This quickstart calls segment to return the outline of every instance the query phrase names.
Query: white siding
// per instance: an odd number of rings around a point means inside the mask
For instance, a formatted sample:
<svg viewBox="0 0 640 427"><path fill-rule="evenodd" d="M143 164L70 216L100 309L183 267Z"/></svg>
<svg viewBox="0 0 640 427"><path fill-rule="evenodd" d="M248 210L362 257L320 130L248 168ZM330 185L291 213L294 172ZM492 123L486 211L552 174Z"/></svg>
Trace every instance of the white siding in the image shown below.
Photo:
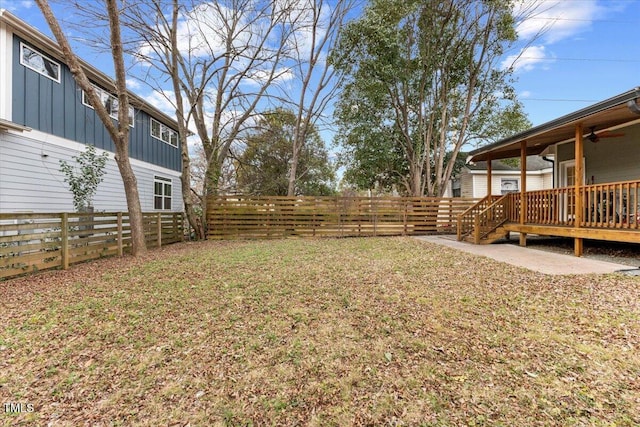
<svg viewBox="0 0 640 427"><path fill-rule="evenodd" d="M29 137L29 132L22 134L0 132L0 212L48 212L73 211L72 196L61 172L59 162L62 158L73 165L72 157L78 155L83 146L79 144L71 144L65 147L58 142L54 143L46 142L54 137L49 136L40 141ZM178 172L158 167L139 161L132 161L132 166L137 177L142 211L154 211L154 175L172 179L172 211L183 211L180 176ZM111 152L103 182L99 186L93 202L96 211L126 211L126 201L122 179Z"/></svg>
<svg viewBox="0 0 640 427"><path fill-rule="evenodd" d="M477 198L481 198L486 196L488 191L487 184L487 174L473 174L473 197ZM495 175L494 177L492 173L492 186L495 180ZM492 191L493 193L493 188Z"/></svg>
<svg viewBox="0 0 640 427"><path fill-rule="evenodd" d="M473 192L474 188L473 181L473 176L468 173L464 172L460 175L461 191L461 197L466 198L471 198L475 197Z"/></svg>
<svg viewBox="0 0 640 427"><path fill-rule="evenodd" d="M460 176L461 188L461 197L470 197L481 198L487 196L487 175L485 171L474 171L464 170ZM527 191L531 191L552 188L552 173L550 168L542 173L539 171L532 171L527 174ZM498 171L492 171L492 195L501 195L501 189L502 179L514 179L518 181L518 190L521 190L520 172L516 171L512 172Z"/></svg>

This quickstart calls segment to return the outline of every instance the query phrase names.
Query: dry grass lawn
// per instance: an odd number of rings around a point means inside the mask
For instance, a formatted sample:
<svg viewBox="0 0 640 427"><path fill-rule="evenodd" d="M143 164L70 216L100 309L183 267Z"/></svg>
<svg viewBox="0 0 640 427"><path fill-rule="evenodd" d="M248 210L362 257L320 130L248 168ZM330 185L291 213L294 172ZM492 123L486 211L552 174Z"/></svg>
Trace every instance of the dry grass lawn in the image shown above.
<svg viewBox="0 0 640 427"><path fill-rule="evenodd" d="M532 425L621 426L640 425L640 278L619 276L547 276L407 238L372 238L180 244L154 251L142 259L108 259L60 271L0 283L0 425L109 426L309 425L313 426L378 425L436 426L483 425L528 426ZM33 412L6 411L6 403L32 405Z"/></svg>

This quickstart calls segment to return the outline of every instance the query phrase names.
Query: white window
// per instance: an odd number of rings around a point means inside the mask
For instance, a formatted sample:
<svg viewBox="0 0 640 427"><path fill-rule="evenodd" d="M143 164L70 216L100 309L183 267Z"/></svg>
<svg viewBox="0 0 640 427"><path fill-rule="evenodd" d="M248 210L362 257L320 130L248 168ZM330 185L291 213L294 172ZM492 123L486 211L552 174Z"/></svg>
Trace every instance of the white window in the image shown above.
<svg viewBox="0 0 640 427"><path fill-rule="evenodd" d="M22 43L20 45L20 63L26 67L31 69L59 83L60 83L60 64L42 54L31 47Z"/></svg>
<svg viewBox="0 0 640 427"><path fill-rule="evenodd" d="M172 200L172 183L171 179L155 176L154 179L154 209L159 210L171 210Z"/></svg>
<svg viewBox="0 0 640 427"><path fill-rule="evenodd" d="M118 98L106 91L94 85L94 90L96 94L100 99L105 108L111 117L117 120L119 107ZM88 96L85 91L82 91L82 100L83 104L93 109L93 107ZM134 108L129 105L129 125L134 128Z"/></svg>
<svg viewBox="0 0 640 427"><path fill-rule="evenodd" d="M512 179L502 178L501 181L501 194L503 195L508 193L517 192L519 191L519 180L517 179Z"/></svg>
<svg viewBox="0 0 640 427"><path fill-rule="evenodd" d="M178 144L178 133L172 129L165 125L152 118L151 119L151 136L171 145L177 148Z"/></svg>

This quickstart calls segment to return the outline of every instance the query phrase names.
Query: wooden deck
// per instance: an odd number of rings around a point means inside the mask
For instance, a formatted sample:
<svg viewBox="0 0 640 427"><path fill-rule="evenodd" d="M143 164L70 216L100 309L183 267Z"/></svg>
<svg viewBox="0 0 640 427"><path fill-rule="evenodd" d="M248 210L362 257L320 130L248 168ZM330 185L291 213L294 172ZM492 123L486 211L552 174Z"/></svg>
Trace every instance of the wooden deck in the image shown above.
<svg viewBox="0 0 640 427"><path fill-rule="evenodd" d="M526 245L526 234L531 234L635 243L640 243L640 180L618 182L570 187L509 194L500 198L486 198L460 215L458 219L459 240L467 239L477 244L486 242L482 241L499 227L504 230L518 232L525 238L520 242ZM577 247L576 254L582 253Z"/></svg>

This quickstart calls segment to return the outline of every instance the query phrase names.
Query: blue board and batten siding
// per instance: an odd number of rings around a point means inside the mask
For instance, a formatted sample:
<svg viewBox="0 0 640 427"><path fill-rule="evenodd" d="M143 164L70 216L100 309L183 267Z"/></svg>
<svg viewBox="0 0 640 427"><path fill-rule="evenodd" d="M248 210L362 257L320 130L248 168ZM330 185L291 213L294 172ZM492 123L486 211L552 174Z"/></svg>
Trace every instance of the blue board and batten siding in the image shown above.
<svg viewBox="0 0 640 427"><path fill-rule="evenodd" d="M12 121L19 124L77 142L94 146L115 153L115 147L106 129L93 109L82 103L82 91L76 84L70 71L65 65L61 64L59 83L20 64L20 42L27 43L14 35L13 39L12 90ZM135 109L134 126L130 128L130 138L129 151L132 158L177 171L181 171L181 160L180 149L151 136L150 116L146 112Z"/></svg>

